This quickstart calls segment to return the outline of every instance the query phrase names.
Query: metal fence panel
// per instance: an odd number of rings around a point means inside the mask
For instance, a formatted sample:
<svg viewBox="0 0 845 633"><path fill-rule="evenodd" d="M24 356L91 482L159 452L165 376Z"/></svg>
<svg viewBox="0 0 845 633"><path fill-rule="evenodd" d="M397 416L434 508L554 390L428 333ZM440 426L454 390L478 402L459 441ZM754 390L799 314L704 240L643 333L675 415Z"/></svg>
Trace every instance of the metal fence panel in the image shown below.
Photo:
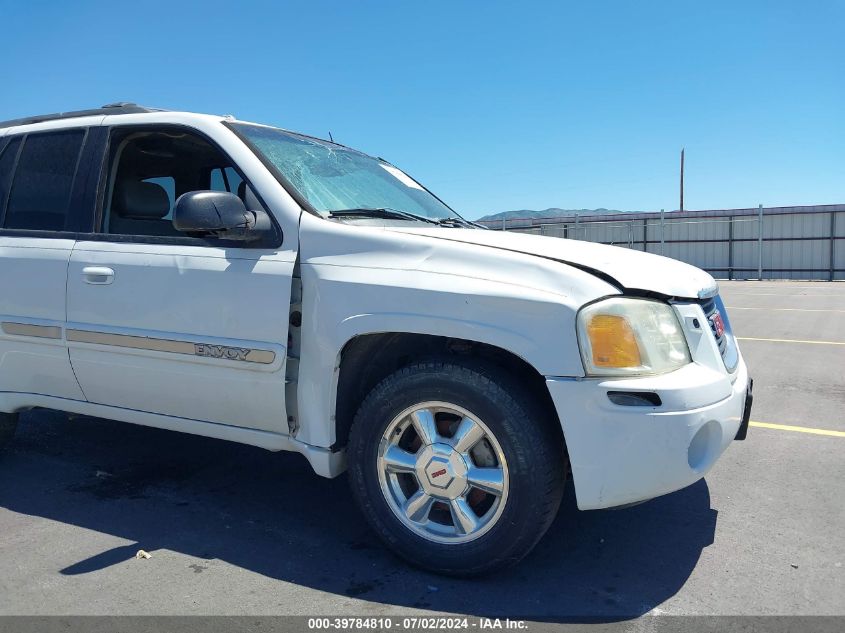
<svg viewBox="0 0 845 633"><path fill-rule="evenodd" d="M845 205L823 205L814 207L785 207L705 211L701 212L639 213L557 219L522 219L488 223L488 227L550 236L611 244L675 258L705 269L718 278L749 279L845 279Z"/></svg>
<svg viewBox="0 0 845 633"><path fill-rule="evenodd" d="M840 280L845 279L845 240L838 240L835 244L834 266L837 272L835 274L835 278ZM845 219L843 219L841 223L845 223ZM841 236L845 238L845 235Z"/></svg>

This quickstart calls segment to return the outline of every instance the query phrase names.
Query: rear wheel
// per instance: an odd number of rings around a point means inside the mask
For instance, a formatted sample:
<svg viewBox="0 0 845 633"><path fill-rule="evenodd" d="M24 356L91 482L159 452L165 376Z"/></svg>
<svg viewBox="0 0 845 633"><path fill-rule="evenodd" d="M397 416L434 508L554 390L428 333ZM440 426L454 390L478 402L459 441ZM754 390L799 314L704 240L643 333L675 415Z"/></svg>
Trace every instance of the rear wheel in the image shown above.
<svg viewBox="0 0 845 633"><path fill-rule="evenodd" d="M0 413L0 450L2 450L10 441L14 435L17 426L18 418L18 414Z"/></svg>
<svg viewBox="0 0 845 633"><path fill-rule="evenodd" d="M462 575L482 573L517 562L529 552L546 531L559 507L564 481L565 453L556 423L521 384L500 369L470 362L443 361L416 364L391 374L370 393L356 415L349 441L350 479L354 495L372 527L391 549L415 565L440 573Z"/></svg>

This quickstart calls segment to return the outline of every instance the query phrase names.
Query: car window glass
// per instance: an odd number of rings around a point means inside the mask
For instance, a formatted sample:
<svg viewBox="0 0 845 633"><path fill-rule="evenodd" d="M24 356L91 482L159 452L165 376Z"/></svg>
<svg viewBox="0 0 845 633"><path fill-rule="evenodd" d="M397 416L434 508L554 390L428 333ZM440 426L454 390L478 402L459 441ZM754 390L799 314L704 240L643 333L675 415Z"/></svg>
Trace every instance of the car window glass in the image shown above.
<svg viewBox="0 0 845 633"><path fill-rule="evenodd" d="M210 188L215 191L230 191L227 184L223 174L223 170L219 168L216 168L211 171L210 184Z"/></svg>
<svg viewBox="0 0 845 633"><path fill-rule="evenodd" d="M166 237L187 237L173 227L172 219L175 202L180 196L188 192L214 190L236 192L242 180L226 157L220 150L200 136L180 129L168 128L142 130L134 129L115 131L111 143L108 186L104 202L103 231L111 234Z"/></svg>
<svg viewBox="0 0 845 633"><path fill-rule="evenodd" d="M276 168L281 176L318 212L327 214L333 211L388 208L407 212L433 219L454 218L458 215L404 172L382 160L333 143L264 126L240 123L234 123L230 126L243 136L257 154Z"/></svg>
<svg viewBox="0 0 845 633"><path fill-rule="evenodd" d="M77 164L85 133L81 129L45 134L35 134L27 136L20 154L12 183L5 214L4 228L56 231L64 231Z"/></svg>
<svg viewBox="0 0 845 633"><path fill-rule="evenodd" d="M175 192L175 181L173 177L167 176L162 177L146 178L143 182L153 183L160 186L164 190L168 197L169 207L168 212L164 217L164 219L171 220L176 197Z"/></svg>
<svg viewBox="0 0 845 633"><path fill-rule="evenodd" d="M243 181L235 169L230 166L225 168L216 168L211 171L211 189L217 191L221 191L239 194L240 189L240 185Z"/></svg>

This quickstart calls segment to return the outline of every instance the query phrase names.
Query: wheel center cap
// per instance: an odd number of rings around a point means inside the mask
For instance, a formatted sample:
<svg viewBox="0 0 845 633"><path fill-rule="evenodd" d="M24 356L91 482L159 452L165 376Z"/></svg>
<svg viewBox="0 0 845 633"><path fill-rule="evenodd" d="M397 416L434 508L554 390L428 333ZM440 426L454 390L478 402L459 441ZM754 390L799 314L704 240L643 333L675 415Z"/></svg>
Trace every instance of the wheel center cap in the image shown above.
<svg viewBox="0 0 845 633"><path fill-rule="evenodd" d="M465 490L467 483L466 477L468 469L467 465L461 454L456 452L450 445L438 443L424 447L420 452L417 461L416 468L418 479L425 492L436 497L448 499L457 498Z"/></svg>

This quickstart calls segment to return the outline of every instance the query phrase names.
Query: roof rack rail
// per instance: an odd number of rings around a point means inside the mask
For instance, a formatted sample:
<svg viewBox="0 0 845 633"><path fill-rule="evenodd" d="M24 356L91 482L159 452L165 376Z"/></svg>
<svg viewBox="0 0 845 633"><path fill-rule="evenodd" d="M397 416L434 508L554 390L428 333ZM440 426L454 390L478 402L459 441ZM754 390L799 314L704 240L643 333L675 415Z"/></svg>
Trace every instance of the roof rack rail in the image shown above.
<svg viewBox="0 0 845 633"><path fill-rule="evenodd" d="M104 105L99 108L93 109L50 114L32 116L0 122L0 128L5 128L49 121L84 117L89 116L128 114L158 112L164 111L163 109L140 106L131 102L117 102Z"/></svg>

